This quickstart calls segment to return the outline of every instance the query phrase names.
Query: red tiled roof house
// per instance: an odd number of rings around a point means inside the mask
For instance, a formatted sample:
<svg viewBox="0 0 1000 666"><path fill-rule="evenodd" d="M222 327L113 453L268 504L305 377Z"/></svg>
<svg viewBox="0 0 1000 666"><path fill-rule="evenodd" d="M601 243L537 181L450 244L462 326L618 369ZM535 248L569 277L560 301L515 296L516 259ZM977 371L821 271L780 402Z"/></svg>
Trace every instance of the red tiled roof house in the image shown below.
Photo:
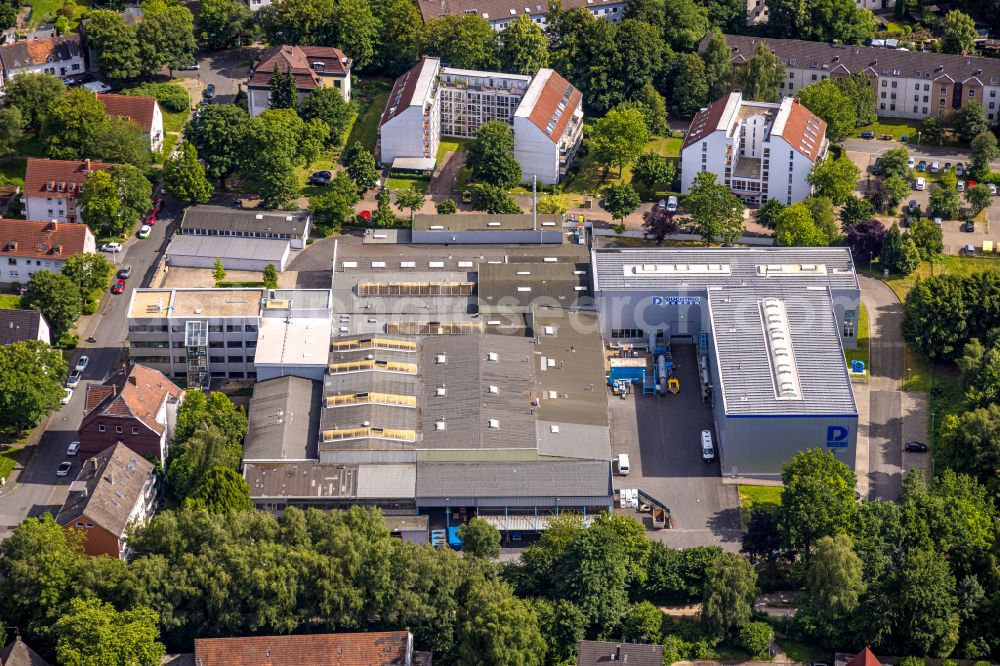
<svg viewBox="0 0 1000 666"><path fill-rule="evenodd" d="M4 88L4 81L24 73L47 73L62 78L80 75L86 70L80 36L75 34L49 38L20 40L0 46L0 95Z"/></svg>
<svg viewBox="0 0 1000 666"><path fill-rule="evenodd" d="M25 175L25 185L23 194L26 218L30 220L68 222L81 222L76 203L82 192L83 186L91 173L110 168L111 164L87 160L81 161L56 160L33 158L28 158Z"/></svg>
<svg viewBox="0 0 1000 666"><path fill-rule="evenodd" d="M27 283L36 271L60 272L68 258L78 254L96 252L96 239L87 225L0 218L0 284Z"/></svg>
<svg viewBox="0 0 1000 666"><path fill-rule="evenodd" d="M351 72L352 60L337 48L313 46L290 46L286 45L265 50L251 72L248 85L249 111L251 116L259 115L270 106L270 84L276 67L282 75L290 72L293 76L298 94L300 104L313 89L324 87L332 87L340 90L345 101L349 101L351 96Z"/></svg>
<svg viewBox="0 0 1000 666"><path fill-rule="evenodd" d="M195 640L195 664L201 666L433 666L431 653L414 651L413 635L406 631L378 632L236 637L230 638L204 638Z"/></svg>
<svg viewBox="0 0 1000 666"><path fill-rule="evenodd" d="M97 98L101 101L108 115L126 120L135 123L139 129L149 136L151 151L158 152L162 151L164 138L163 115L157 101L154 97L120 95L110 94L98 94Z"/></svg>
<svg viewBox="0 0 1000 666"><path fill-rule="evenodd" d="M183 399L183 391L158 371L141 365L133 365L129 371L122 370L102 384L87 384L83 418L78 433L81 457L93 455L120 441L141 456L154 456L166 461L177 407Z"/></svg>

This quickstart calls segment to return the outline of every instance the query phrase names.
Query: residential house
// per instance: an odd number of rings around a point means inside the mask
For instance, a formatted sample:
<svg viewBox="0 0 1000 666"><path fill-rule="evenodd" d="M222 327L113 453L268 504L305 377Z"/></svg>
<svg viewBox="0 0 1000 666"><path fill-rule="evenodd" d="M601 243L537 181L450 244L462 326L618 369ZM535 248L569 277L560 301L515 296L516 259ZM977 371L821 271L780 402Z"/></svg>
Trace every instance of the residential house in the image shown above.
<svg viewBox="0 0 1000 666"><path fill-rule="evenodd" d="M47 662L24 642L18 633L14 640L0 651L0 666L50 666Z"/></svg>
<svg viewBox="0 0 1000 666"><path fill-rule="evenodd" d="M447 15L479 15L496 30L503 30L513 20L525 15L534 23L545 29L551 2L535 0L529 3L519 2L515 0L418 0L418 7L425 22ZM560 3L563 10L578 8L584 8L596 17L603 18L616 23L623 19L626 5L625 0L564 0Z"/></svg>
<svg viewBox="0 0 1000 666"><path fill-rule="evenodd" d="M9 309L0 309L0 346L27 340L38 340L51 345L50 329L48 323L40 312L33 310Z"/></svg>
<svg viewBox="0 0 1000 666"><path fill-rule="evenodd" d="M233 637L229 638L201 638L195 640L195 663L199 666L329 666L333 664L340 666L432 666L432 654L415 650L413 635L407 631L378 632Z"/></svg>
<svg viewBox="0 0 1000 666"><path fill-rule="evenodd" d="M181 235L287 241L292 249L301 249L306 246L311 228L311 214L307 211L294 212L282 211L269 211L261 209L235 209L224 206L201 205L189 207L185 212L178 233Z"/></svg>
<svg viewBox="0 0 1000 666"><path fill-rule="evenodd" d="M64 35L66 36L22 40L0 45L0 68L2 72L0 79L0 95L4 88L4 81L23 73L46 73L63 78L75 76L83 73L85 69L84 53L79 35Z"/></svg>
<svg viewBox="0 0 1000 666"><path fill-rule="evenodd" d="M96 239L87 225L0 218L0 284L27 283L36 271L60 272L67 259L78 254L96 252Z"/></svg>
<svg viewBox="0 0 1000 666"><path fill-rule="evenodd" d="M270 106L271 82L275 69L283 75L292 73L300 104L313 89L331 87L339 90L346 102L351 99L351 71L352 61L339 49L332 47L284 45L265 50L251 71L248 87L249 111L251 116L257 116Z"/></svg>
<svg viewBox="0 0 1000 666"><path fill-rule="evenodd" d="M472 138L484 123L493 121L511 124L515 145L514 153L522 169L522 182L530 184L535 176L541 184L557 184L570 165L582 141L583 113L580 92L552 69L541 69L533 76L440 67L439 59L426 57L396 80L380 122L376 152L383 163L390 164L394 170L433 171L441 136Z"/></svg>
<svg viewBox="0 0 1000 666"><path fill-rule="evenodd" d="M119 95L111 94L98 94L98 98L102 103L108 115L121 118L136 124L142 132L149 136L151 152L159 152L163 149L164 138L163 113L155 97Z"/></svg>
<svg viewBox="0 0 1000 666"><path fill-rule="evenodd" d="M785 80L779 85L782 96L793 97L804 87L827 78L838 79L861 73L867 78L876 101L875 109L878 117L922 120L928 117L942 118L974 102L982 104L988 118L995 123L1000 117L1000 59L975 56L912 51L884 46L860 46L786 39L764 39L748 36L725 35L732 53L732 63L737 68L744 66L753 55L762 40L780 60L785 69Z"/></svg>
<svg viewBox="0 0 1000 666"><path fill-rule="evenodd" d="M696 114L686 135L681 150L681 191L689 193L698 173L706 171L716 174L718 181L749 205L758 205L770 198L775 198L787 205L804 199L812 193L812 187L807 178L814 164L827 154L826 123L794 98L786 98L779 103L769 103L745 101L740 93L734 92L717 100Z"/></svg>
<svg viewBox="0 0 1000 666"><path fill-rule="evenodd" d="M123 369L101 384L87 384L83 416L78 432L81 456L92 455L116 443L124 443L139 455L145 457L154 456L166 462L177 407L183 399L183 391L157 370L140 365L134 365L129 369Z"/></svg>
<svg viewBox="0 0 1000 666"><path fill-rule="evenodd" d="M602 666L606 664L626 664L630 666L663 666L663 645L628 643L616 643L597 641L581 640L578 644L577 666Z"/></svg>
<svg viewBox="0 0 1000 666"><path fill-rule="evenodd" d="M839 653L835 655L835 666L883 666L883 664L870 649L866 646L863 650L852 657L849 654L843 655Z"/></svg>
<svg viewBox="0 0 1000 666"><path fill-rule="evenodd" d="M94 172L109 169L112 164L87 160L81 161L28 158L26 167L23 197L26 219L65 222L82 222L77 204L87 178Z"/></svg>
<svg viewBox="0 0 1000 666"><path fill-rule="evenodd" d="M68 530L76 530L85 533L83 546L86 553L92 556L104 555L125 560L130 554L126 532L129 526L145 524L153 514L157 490L153 464L121 442L119 442L84 461L76 480L71 484L69 495L56 517L56 522Z"/></svg>

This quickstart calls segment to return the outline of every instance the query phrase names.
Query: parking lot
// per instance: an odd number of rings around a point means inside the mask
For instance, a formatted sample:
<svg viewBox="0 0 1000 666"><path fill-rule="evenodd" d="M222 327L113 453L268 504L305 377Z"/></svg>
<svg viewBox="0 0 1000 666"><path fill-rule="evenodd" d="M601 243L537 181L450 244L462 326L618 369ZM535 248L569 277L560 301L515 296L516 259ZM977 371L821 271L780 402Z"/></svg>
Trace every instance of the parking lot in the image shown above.
<svg viewBox="0 0 1000 666"><path fill-rule="evenodd" d="M652 532L650 536L673 547L686 547L702 545L718 545L737 552L740 545L740 520L737 487L722 482L718 460L710 464L703 461L699 441L701 430L712 427L711 407L702 401L697 372L696 352L694 345L674 345L676 375L682 386L678 396L645 396L633 393L624 400L611 396L610 403L612 453L629 453L631 472L627 477L615 476L615 488L636 488L669 506L674 528Z"/></svg>

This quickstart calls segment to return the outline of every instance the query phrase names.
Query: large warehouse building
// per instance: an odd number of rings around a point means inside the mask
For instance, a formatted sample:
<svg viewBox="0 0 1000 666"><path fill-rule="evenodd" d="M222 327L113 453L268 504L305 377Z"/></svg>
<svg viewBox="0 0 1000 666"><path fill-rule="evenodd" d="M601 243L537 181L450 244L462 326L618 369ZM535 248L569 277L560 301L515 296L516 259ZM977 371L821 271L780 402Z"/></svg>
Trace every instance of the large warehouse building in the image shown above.
<svg viewBox="0 0 1000 666"><path fill-rule="evenodd" d="M831 451L854 468L858 415L842 349L855 346L860 290L848 248L760 248L706 249L667 248L643 250L595 250L593 254L594 296L600 314L603 338L609 343L646 345L653 333L673 341L698 343L704 358L703 383L715 409L715 423L723 475L778 477L782 464L798 451L818 447Z"/></svg>

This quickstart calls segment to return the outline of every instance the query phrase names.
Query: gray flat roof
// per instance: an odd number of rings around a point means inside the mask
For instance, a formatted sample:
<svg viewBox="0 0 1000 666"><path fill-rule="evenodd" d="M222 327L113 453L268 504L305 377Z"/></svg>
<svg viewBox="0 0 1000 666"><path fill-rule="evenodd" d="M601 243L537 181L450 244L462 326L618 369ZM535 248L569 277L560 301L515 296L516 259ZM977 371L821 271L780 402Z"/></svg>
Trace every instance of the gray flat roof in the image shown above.
<svg viewBox="0 0 1000 666"><path fill-rule="evenodd" d="M286 233L296 237L304 234L309 216L308 212L269 211L261 209L236 209L223 206L205 205L188 207L180 224L182 230L195 229Z"/></svg>
<svg viewBox="0 0 1000 666"><path fill-rule="evenodd" d="M537 227L531 214L462 213L445 215L433 214L420 214L414 215L412 228L416 231L438 231L443 232L468 231L543 230L562 230L562 219L560 215L546 214L537 214Z"/></svg>
<svg viewBox="0 0 1000 666"><path fill-rule="evenodd" d="M284 300L290 301L291 308L295 310L307 310L311 309L320 310L324 310L330 307L332 295L330 290L322 289L276 289L271 291L270 299L279 301Z"/></svg>
<svg viewBox="0 0 1000 666"><path fill-rule="evenodd" d="M609 462L603 461L552 462L539 461L512 463L419 463L417 471L416 498L473 497L493 498L514 497L558 497L563 496L605 498L611 495Z"/></svg>
<svg viewBox="0 0 1000 666"><path fill-rule="evenodd" d="M274 262L278 264L288 256L289 240L244 238L236 237L183 235L175 233L168 246L166 256L177 255L229 259L242 259L249 258Z"/></svg>
<svg viewBox="0 0 1000 666"><path fill-rule="evenodd" d="M840 333L829 290L821 287L806 288L790 286L778 289L769 283L767 290L759 287L709 290L708 298L715 352L715 361L719 370L725 415L857 415L857 410L841 343ZM784 306L800 398L779 398L776 387L775 372L760 306L766 298L778 298Z"/></svg>
<svg viewBox="0 0 1000 666"><path fill-rule="evenodd" d="M593 307L592 295L590 287L590 267L588 263L542 263L480 264L478 291L480 310L485 312L494 311L520 311L533 305L545 304L560 307Z"/></svg>
<svg viewBox="0 0 1000 666"><path fill-rule="evenodd" d="M358 465L344 465L322 464L315 460L297 463L258 463L248 462L244 464L244 477L250 489L252 498L260 500L270 498L319 498L352 499L357 498L358 480Z"/></svg>
<svg viewBox="0 0 1000 666"><path fill-rule="evenodd" d="M320 400L322 386L320 382L291 376L287 376L256 383L248 412L249 427L244 446L244 461L308 460L317 458L316 445L319 429L321 407Z"/></svg>
<svg viewBox="0 0 1000 666"><path fill-rule="evenodd" d="M845 247L807 248L660 248L638 249L600 249L593 252L596 291L645 291L655 289L674 289L703 290L711 286L736 287L759 283L797 287L814 286L828 286L833 290L859 290L857 279L849 249Z"/></svg>

